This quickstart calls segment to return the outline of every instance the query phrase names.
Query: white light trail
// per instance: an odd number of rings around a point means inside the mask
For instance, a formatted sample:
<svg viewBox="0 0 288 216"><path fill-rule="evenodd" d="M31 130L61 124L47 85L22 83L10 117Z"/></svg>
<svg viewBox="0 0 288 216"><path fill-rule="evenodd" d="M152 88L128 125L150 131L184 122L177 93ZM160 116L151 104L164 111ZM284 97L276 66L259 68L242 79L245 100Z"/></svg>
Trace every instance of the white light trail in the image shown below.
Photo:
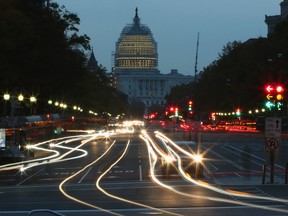
<svg viewBox="0 0 288 216"><path fill-rule="evenodd" d="M80 149L83 145L89 142L94 139L96 139L99 134L103 134L101 133L92 134L78 135L64 137L48 140L35 144L31 144L27 145L28 150L35 150L45 152L50 155L34 159L26 160L14 163L5 164L0 166L0 171L18 169L22 172L33 167L40 166L47 164L77 159L83 157L87 155L87 151ZM72 142L76 142L80 140L82 140L82 143L74 148L65 147L62 145ZM80 156L68 157L68 156L75 151L81 152ZM69 150L68 152L62 153L56 150L58 148ZM49 149L53 147L54 149ZM108 136L108 134L105 135ZM45 155L47 154L42 154Z"/></svg>
<svg viewBox="0 0 288 216"><path fill-rule="evenodd" d="M110 166L107 170L103 172L97 180L96 183L96 187L103 193L107 196L111 198L116 199L120 201L132 204L138 206L154 210L171 215L175 215L180 216L179 214L174 213L163 210L153 207L140 203L123 198L119 197L109 193L103 189L100 185L100 182L105 175L123 158L127 151L130 143L130 140L129 140L126 145L125 149L119 158L112 164Z"/></svg>
<svg viewBox="0 0 288 216"><path fill-rule="evenodd" d="M232 190L223 190L219 188L213 186L205 182L195 180L183 170L181 157L172 149L173 147L177 150L197 161L197 157L181 148L171 140L164 135L159 132L155 132L157 138L158 138L164 143L168 145L166 147L170 149L169 153L172 153L177 162L178 172L185 180L199 186L225 195L232 196L244 197L248 199L259 199L271 201L280 202L286 204L288 201L287 199L282 199L271 197L258 196L243 192L236 191ZM160 150L156 151L150 146L160 146L150 142L152 140L146 132L142 132L140 137L145 141L148 151L149 155L150 167L150 174L153 181L159 185L169 190L181 195L186 196L193 198L198 198L235 204L268 210L273 211L288 213L288 210L282 209L278 209L267 206L256 205L246 202L235 201L227 199L214 197L198 196L193 195L181 192L159 180L155 175L156 164L158 159L157 153L162 151Z"/></svg>
<svg viewBox="0 0 288 216"><path fill-rule="evenodd" d="M106 209L104 209L100 207L84 201L74 197L70 195L64 190L64 186L67 182L71 180L83 172L88 168L89 168L94 164L97 162L107 154L111 149L114 146L115 142L115 140L104 153L98 158L89 164L88 164L83 168L74 174L70 176L61 182L58 187L60 191L63 195L69 199L81 204L91 207L91 208L100 210L105 212L108 213L115 215L122 216L118 214L113 212Z"/></svg>

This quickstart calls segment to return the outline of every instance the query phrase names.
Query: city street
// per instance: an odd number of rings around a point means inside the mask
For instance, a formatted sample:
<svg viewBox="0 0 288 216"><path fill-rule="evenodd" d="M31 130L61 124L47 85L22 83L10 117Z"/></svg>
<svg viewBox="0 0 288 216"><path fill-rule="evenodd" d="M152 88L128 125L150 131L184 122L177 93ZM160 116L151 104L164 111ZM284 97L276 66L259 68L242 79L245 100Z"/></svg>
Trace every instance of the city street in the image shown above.
<svg viewBox="0 0 288 216"><path fill-rule="evenodd" d="M139 134L116 135L108 137L93 138L85 136L70 142L66 141L60 151L65 157L51 163L46 159L34 166L21 172L15 169L0 172L0 195L1 199L0 208L0 215L28 215L30 211L37 209L49 209L65 215L117 215L135 215L150 214L173 215L191 215L191 212L200 215L243 215L243 213L259 215L285 215L288 211L286 204L288 199L287 191L288 185L284 183L284 167L282 158L287 158L287 153L277 155L274 184L269 183L269 172L267 172L266 182L262 185L262 167L266 160L263 148L263 137L258 134L202 133L198 142L187 140L184 133L181 140L173 140L183 149L196 152L198 147L203 154L205 168L199 168L204 175L198 178L193 177L195 169L188 169L187 179L179 174L176 168L170 167L169 171L164 167L165 175L163 175L163 166L159 163L152 169L147 148L143 140L139 139ZM88 154L81 158L80 145ZM284 139L280 150L286 148L287 144ZM161 146L160 142L152 133L151 137ZM73 151L63 148L65 146L75 150ZM44 215L36 212L32 215ZM169 134L172 138L176 134ZM24 167L30 167L27 163Z"/></svg>

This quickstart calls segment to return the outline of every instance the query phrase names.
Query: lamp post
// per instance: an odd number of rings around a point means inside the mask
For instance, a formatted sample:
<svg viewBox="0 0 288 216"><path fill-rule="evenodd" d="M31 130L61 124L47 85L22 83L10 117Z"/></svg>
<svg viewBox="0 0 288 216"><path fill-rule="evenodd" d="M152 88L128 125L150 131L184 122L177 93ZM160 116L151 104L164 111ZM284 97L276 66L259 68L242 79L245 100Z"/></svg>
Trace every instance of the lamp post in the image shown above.
<svg viewBox="0 0 288 216"><path fill-rule="evenodd" d="M7 101L11 100L10 99L10 95L7 93L6 92L3 96L5 102L4 105L3 116L4 116L8 115L6 114L7 110Z"/></svg>
<svg viewBox="0 0 288 216"><path fill-rule="evenodd" d="M31 96L30 98L31 108L31 113L33 116L36 112L34 104L37 102L37 98L35 96Z"/></svg>
<svg viewBox="0 0 288 216"><path fill-rule="evenodd" d="M23 113L23 105L24 97L22 93L20 93L17 98L19 102L20 107L20 111L19 114L22 115Z"/></svg>
<svg viewBox="0 0 288 216"><path fill-rule="evenodd" d="M17 95L10 95L9 93L5 93L3 96L4 101L5 101L4 105L3 114L5 117L7 114L7 102L10 101L11 107L10 106L11 111L10 112L11 116L14 116L15 112L15 108L17 108L20 110L19 113L20 115L24 114L23 111L23 105L26 99L27 101L28 99L29 98L25 98L23 94L21 93ZM31 96L29 99L31 108L31 114L35 114L35 103L37 102L37 98L35 96ZM18 108L17 106L18 104Z"/></svg>

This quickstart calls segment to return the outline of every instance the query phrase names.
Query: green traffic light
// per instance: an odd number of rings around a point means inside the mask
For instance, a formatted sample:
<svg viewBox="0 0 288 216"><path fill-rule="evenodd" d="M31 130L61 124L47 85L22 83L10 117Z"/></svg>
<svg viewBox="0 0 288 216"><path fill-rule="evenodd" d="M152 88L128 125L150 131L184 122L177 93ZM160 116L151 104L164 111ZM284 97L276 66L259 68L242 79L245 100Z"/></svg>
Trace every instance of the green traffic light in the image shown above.
<svg viewBox="0 0 288 216"><path fill-rule="evenodd" d="M276 106L275 105L273 102L269 101L268 100L265 104L265 107L269 108L267 109L271 109Z"/></svg>
<svg viewBox="0 0 288 216"><path fill-rule="evenodd" d="M280 109L283 105L283 103L281 102L277 102L277 108Z"/></svg>

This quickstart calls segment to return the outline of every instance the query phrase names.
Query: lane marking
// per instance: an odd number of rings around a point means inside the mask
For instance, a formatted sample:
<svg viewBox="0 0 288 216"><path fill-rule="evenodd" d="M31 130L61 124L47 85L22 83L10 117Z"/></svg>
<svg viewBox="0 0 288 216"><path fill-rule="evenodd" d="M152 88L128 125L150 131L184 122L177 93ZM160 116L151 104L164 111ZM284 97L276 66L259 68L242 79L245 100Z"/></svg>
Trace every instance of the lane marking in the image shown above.
<svg viewBox="0 0 288 216"><path fill-rule="evenodd" d="M41 169L37 172L25 179L16 185L17 186L21 185L22 184L30 179L35 176L43 170L43 168Z"/></svg>
<svg viewBox="0 0 288 216"><path fill-rule="evenodd" d="M239 170L243 170L245 169L241 166L235 163L229 159L225 157L219 153L215 151L211 150L210 151L211 153L222 159L228 163L229 164L239 169Z"/></svg>
<svg viewBox="0 0 288 216"><path fill-rule="evenodd" d="M142 181L143 181L142 176L142 167L143 166L139 165L139 180Z"/></svg>
<svg viewBox="0 0 288 216"><path fill-rule="evenodd" d="M259 160L262 162L265 162L266 160L262 158L257 156L258 155L250 154L250 156ZM231 146L226 146L228 147L235 150L239 152L246 152L238 148ZM253 160L251 160L252 162L258 165L262 166L263 164L257 162ZM282 169L284 169L286 168L280 165L276 164L274 165ZM234 151L229 151L234 153L236 152Z"/></svg>
<svg viewBox="0 0 288 216"><path fill-rule="evenodd" d="M239 177L243 177L243 176L236 172L233 172L235 175Z"/></svg>
<svg viewBox="0 0 288 216"><path fill-rule="evenodd" d="M79 183L81 183L86 176L90 171L92 169L92 165L87 171L78 182Z"/></svg>

